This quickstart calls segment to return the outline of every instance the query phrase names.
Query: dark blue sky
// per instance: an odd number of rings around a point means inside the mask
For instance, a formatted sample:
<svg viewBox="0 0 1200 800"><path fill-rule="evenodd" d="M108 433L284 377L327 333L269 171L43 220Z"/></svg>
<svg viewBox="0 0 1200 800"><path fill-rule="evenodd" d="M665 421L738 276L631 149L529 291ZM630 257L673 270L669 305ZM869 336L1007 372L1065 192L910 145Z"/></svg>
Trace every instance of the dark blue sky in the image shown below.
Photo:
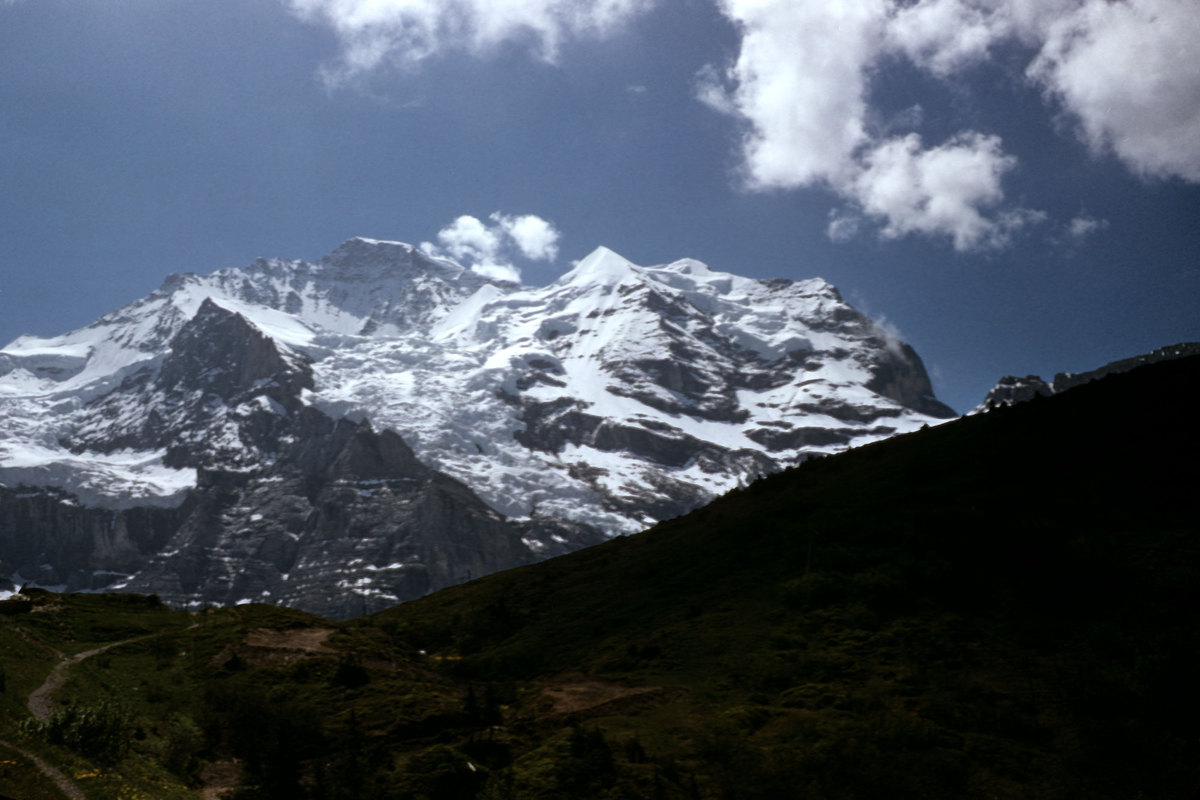
<svg viewBox="0 0 1200 800"><path fill-rule="evenodd" d="M940 38L934 50L893 25L891 50L847 40L860 49L864 133L809 181L777 179L790 165L747 181L756 163L742 144L787 109L788 96L755 105L752 72L724 70L762 41L764 23L734 1L664 0L634 4L624 24L594 36L566 30L552 59L538 58L539 30L524 29L479 48L445 37L431 55L414 63L396 32L386 62L330 82L355 40L331 15L301 17L295 9L323 7L323 0L159 0L0 0L0 340L66 332L149 292L169 273L243 266L259 256L317 258L354 235L413 242L433 241L459 215L533 214L552 222L560 235L554 261L516 260L527 283L545 284L601 243L643 265L693 256L716 269L758 277L826 277L855 305L897 329L923 355L941 398L960 411L976 404L1001 374L1082 370L1173 342L1200 339L1200 198L1195 140L1184 141L1167 167L1147 168L1127 120L1104 120L1073 99L1085 96L1068 59L1085 51L1076 43L1040 83L1025 71L1057 30L1043 21L1040 36L999 34L985 57L938 62L951 48ZM978 203L989 232L1020 216L1001 240L954 246L963 208L933 223L919 221L962 170L905 172L909 181L933 174L930 203L902 209L879 167L886 142L915 131L928 151L967 130L1000 138L1005 159L1001 199ZM721 72L725 114L697 99L707 65ZM1197 114L1200 94L1187 78L1161 106ZM1089 122L1110 125L1114 144L1089 147L1083 132ZM827 231L835 216L856 220L853 236L834 242ZM783 43L794 53L809 46L812 19ZM823 118L807 109L783 117L798 127ZM804 160L812 140L799 137L787 153ZM847 95L854 97L855 84L826 83ZM970 157L984 159L978 137Z"/></svg>

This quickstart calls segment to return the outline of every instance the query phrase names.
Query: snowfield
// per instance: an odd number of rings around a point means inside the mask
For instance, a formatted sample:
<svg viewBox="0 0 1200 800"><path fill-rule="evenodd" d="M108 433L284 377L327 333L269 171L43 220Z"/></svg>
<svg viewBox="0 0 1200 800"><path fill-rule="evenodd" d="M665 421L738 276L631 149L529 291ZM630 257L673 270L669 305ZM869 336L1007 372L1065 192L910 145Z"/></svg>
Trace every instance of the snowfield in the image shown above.
<svg viewBox="0 0 1200 800"><path fill-rule="evenodd" d="M315 263L273 259L205 275L173 275L155 292L76 331L52 338L22 337L0 350L0 481L9 486L61 487L89 505L109 507L179 503L197 478L195 470L165 467L166 450L68 449L63 442L87 430L89 442L102 441L107 425L116 433L148 409L121 401L129 387L156 374L175 337L206 299L240 315L290 356L311 363L313 386L301 400L330 414L397 431L425 464L465 482L496 510L512 518L551 517L586 522L613 534L632 532L771 471L802 460L940 422L952 413L934 400L916 354L850 307L825 280L758 281L712 270L693 259L643 268L602 247L546 288L495 281L401 243L359 238ZM245 453L238 468L249 469L270 454ZM222 449L240 446L232 428Z"/></svg>

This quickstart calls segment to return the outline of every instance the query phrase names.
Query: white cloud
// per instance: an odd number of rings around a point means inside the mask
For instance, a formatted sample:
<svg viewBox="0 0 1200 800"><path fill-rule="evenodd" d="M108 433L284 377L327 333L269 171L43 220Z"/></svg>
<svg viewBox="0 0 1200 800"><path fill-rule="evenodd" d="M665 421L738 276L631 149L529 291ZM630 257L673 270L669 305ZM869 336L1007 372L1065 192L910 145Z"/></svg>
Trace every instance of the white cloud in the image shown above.
<svg viewBox="0 0 1200 800"><path fill-rule="evenodd" d="M793 0L721 0L721 9L742 31L742 46L736 62L723 73L712 68L701 73L700 98L715 108L733 113L751 124L742 141L748 185L756 189L787 188L822 183L839 184L853 172L855 150L866 142L866 67L877 55L887 8L886 0L863 0L853 3L797 2Z"/></svg>
<svg viewBox="0 0 1200 800"><path fill-rule="evenodd" d="M1081 137L1096 151L1112 150L1130 169L1145 176L1176 177L1200 183L1200 4L1192 0L1128 0L1124 2L1089 1L1048 25L1044 47L1028 72L1079 121Z"/></svg>
<svg viewBox="0 0 1200 800"><path fill-rule="evenodd" d="M905 53L914 61L940 77L946 77L956 71L986 58L990 47L997 37L997 20L980 7L960 0L925 0L914 4L894 9L887 29L888 45Z"/></svg>
<svg viewBox="0 0 1200 800"><path fill-rule="evenodd" d="M451 258L478 273L494 279L521 282L520 269L512 262L518 254L529 260L553 261L557 257L559 233L552 223L532 214L513 216L495 212L488 217L494 224L490 225L471 215L461 215L437 234L438 243L422 242L421 249L433 256Z"/></svg>
<svg viewBox="0 0 1200 800"><path fill-rule="evenodd" d="M1081 214L1070 221L1067 227L1067 233L1071 240L1079 242L1102 230L1106 229L1109 225L1108 220L1094 218L1086 214Z"/></svg>
<svg viewBox="0 0 1200 800"><path fill-rule="evenodd" d="M1027 74L1080 123L1081 134L1095 151L1110 149L1138 174L1200 179L1200 4L1191 0L733 0L717 0L722 13L737 26L743 39L737 60L725 69L709 66L698 75L697 95L704 103L745 123L741 151L746 186L755 190L823 187L840 196L847 206L832 213L827 233L837 241L853 237L867 220L876 222L883 237L922 235L948 237L959 251L1003 246L1018 229L1046 218L1043 213L1005 204L1004 178L1018 163L995 135L966 129L940 143L925 144L917 134L922 115L881 124L869 104L870 76L887 58L904 57L937 79L949 78L989 60L998 44L1017 41L1034 54Z"/></svg>
<svg viewBox="0 0 1200 800"><path fill-rule="evenodd" d="M387 64L411 66L436 53L451 50L465 50L474 54L488 53L502 43L515 42L528 47L535 57L552 62L556 59L563 43L571 38L607 36L628 20L650 7L656 0L500 0L285 0L287 7L302 20L329 24L337 34L342 46L342 60L336 67L326 70L326 80L334 85Z"/></svg>
<svg viewBox="0 0 1200 800"><path fill-rule="evenodd" d="M552 261L557 257L559 233L551 223L535 215L528 214L514 217L495 212L490 217L511 240L525 257L532 260L541 260Z"/></svg>
<svg viewBox="0 0 1200 800"><path fill-rule="evenodd" d="M742 183L754 192L819 187L837 195L842 206L830 217L829 234L841 240L871 229L887 237L918 235L945 238L960 250L1001 246L1017 230L1042 216L1006 201L1004 182L1018 164L990 131L963 129L940 141L919 136L926 122L919 107L886 121L871 105L871 78L892 59L904 58L935 79L951 79L994 58L996 51L1027 54L1027 78L1041 88L1055 111L1076 122L1079 135L1096 153L1111 152L1138 175L1200 180L1200 5L1196 0L712 0L742 37L735 62L705 67L698 76L697 98L739 121ZM342 44L341 60L325 72L333 84L387 65L414 67L430 55L451 52L485 55L504 43L525 48L535 57L553 62L567 43L581 37L607 37L661 0L283 0L299 18L332 27Z"/></svg>
<svg viewBox="0 0 1200 800"><path fill-rule="evenodd" d="M1005 244L1011 227L1004 216L987 218L983 210L996 206L1004 197L1000 178L1015 165L1015 158L1005 154L998 137L968 132L932 149L924 149L917 133L895 138L876 145L863 156L861 170L849 186L849 193L866 214L884 220L883 237L895 238L914 233L950 235L956 250L965 251Z"/></svg>
<svg viewBox="0 0 1200 800"><path fill-rule="evenodd" d="M827 232L841 242L856 234L864 218L880 222L882 236L892 238L915 233L950 237L956 249L967 250L1000 245L1029 215L1003 211L1002 176L1015 165L1015 158L1004 153L1000 139L969 130L928 149L916 133L886 138L871 126L868 99L869 70L885 55L905 49L939 75L984 56L991 38L983 13L955 0L930 0L901 8L889 0L864 0L848 3L783 0L721 0L722 11L739 25L743 38L738 60L722 74L711 68L700 75L699 96L704 102L749 123L742 144L747 183L753 190L823 186L842 196L851 209L834 213ZM903 116L919 123L920 112Z"/></svg>
<svg viewBox="0 0 1200 800"><path fill-rule="evenodd" d="M830 212L828 225L826 231L828 236L832 241L840 243L849 241L857 236L862 226L862 216L847 209L837 209Z"/></svg>
<svg viewBox="0 0 1200 800"><path fill-rule="evenodd" d="M1192 0L924 0L897 9L888 29L891 44L934 75L944 77L986 59L993 44L1015 38L1038 50L1026 73L1078 121L1081 138L1097 153L1110 149L1132 170L1140 175L1200 181L1200 21L1200 4Z"/></svg>
<svg viewBox="0 0 1200 800"><path fill-rule="evenodd" d="M453 259L464 262L474 262L493 257L501 247L501 237L496 229L490 228L477 218L469 215L462 215L454 220L450 225L438 232L438 240L445 252Z"/></svg>

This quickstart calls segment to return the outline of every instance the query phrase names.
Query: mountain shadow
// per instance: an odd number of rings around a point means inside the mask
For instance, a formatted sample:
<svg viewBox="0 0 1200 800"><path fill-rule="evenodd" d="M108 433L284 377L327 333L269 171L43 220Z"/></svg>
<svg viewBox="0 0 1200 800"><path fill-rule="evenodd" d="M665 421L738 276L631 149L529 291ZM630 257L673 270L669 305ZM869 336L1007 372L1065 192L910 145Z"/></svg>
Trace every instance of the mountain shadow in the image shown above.
<svg viewBox="0 0 1200 800"><path fill-rule="evenodd" d="M1192 717L1200 699L1192 668L1200 654L1200 545L1193 497L1200 429L1191 398L1200 376L1200 357L1146 366L1045 398L820 459L763 480L645 533L439 594L381 614L426 648L456 653L455 674L477 680L520 681L548 675L583 674L668 693L655 711L594 711L610 732L637 731L641 741L666 735L664 707L683 719L669 748L704 777L701 797L1191 797L1200 774Z"/></svg>

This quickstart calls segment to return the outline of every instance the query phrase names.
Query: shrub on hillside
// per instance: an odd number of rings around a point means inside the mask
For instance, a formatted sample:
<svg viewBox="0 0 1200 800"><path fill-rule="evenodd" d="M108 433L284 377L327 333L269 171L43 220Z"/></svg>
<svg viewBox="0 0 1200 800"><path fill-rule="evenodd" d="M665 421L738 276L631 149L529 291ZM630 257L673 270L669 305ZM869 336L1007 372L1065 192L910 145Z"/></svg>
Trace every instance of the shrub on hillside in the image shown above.
<svg viewBox="0 0 1200 800"><path fill-rule="evenodd" d="M54 712L47 721L28 720L24 726L27 733L45 737L50 743L66 747L85 757L106 763L116 763L127 753L134 737L135 729L131 715L125 710L111 701L104 700L94 704L71 704Z"/></svg>

